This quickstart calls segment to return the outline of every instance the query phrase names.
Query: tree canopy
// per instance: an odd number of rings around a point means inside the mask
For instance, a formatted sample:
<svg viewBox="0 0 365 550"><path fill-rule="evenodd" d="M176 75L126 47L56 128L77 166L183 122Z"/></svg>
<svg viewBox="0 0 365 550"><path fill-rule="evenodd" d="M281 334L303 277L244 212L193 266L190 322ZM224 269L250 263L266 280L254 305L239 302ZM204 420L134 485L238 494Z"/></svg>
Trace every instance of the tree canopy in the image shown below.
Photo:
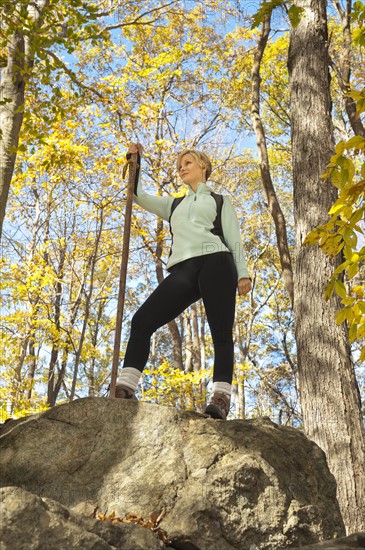
<svg viewBox="0 0 365 550"><path fill-rule="evenodd" d="M205 151L212 159L213 171L209 183L216 192L229 195L237 212L254 288L247 298L238 297L234 330L236 358L232 417L270 416L274 421L308 429L298 366L298 318L294 329L295 282L302 284L298 267L298 209L299 199L292 139L298 129L293 123L300 107L293 113L294 84L289 73L296 39L300 52L308 9L307 1L275 0L252 3L239 2L159 0L121 2L112 0L94 3L88 0L3 2L0 40L1 194L0 225L2 229L0 316L1 409L3 418L25 414L86 395L105 396L110 377L126 195L123 171L128 143L139 141L144 145L142 180L146 190L157 195L185 193L174 164L178 152L189 146ZM349 364L354 365L355 381L364 402L365 387L364 206L365 173L364 86L364 3L335 0L327 5L328 37L325 62L331 105L329 134L336 145L316 182L316 190L299 208L310 211L328 185L339 190L328 212L317 212L300 237L303 246L329 256L329 268L317 270L318 296L334 306L333 323L350 332ZM139 389L141 398L178 407L204 408L209 390L214 350L201 301L153 335L150 358ZM122 341L121 358L127 345L131 316L163 278L171 241L167 224L134 205ZM315 141L307 141L301 136L304 153ZM312 317L312 331L320 321Z"/></svg>

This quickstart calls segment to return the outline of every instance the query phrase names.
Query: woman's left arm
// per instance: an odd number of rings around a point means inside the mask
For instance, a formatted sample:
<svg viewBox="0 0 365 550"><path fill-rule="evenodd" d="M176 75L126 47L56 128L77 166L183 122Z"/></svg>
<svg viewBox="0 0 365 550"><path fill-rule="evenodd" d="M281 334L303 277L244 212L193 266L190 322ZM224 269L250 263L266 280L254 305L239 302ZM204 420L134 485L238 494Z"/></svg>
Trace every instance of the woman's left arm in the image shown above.
<svg viewBox="0 0 365 550"><path fill-rule="evenodd" d="M240 295L246 294L250 291L252 286L248 271L247 264L241 238L239 223L237 217L236 212L228 196L223 195L222 222L223 235L229 249L232 253L237 270L238 278L238 290Z"/></svg>

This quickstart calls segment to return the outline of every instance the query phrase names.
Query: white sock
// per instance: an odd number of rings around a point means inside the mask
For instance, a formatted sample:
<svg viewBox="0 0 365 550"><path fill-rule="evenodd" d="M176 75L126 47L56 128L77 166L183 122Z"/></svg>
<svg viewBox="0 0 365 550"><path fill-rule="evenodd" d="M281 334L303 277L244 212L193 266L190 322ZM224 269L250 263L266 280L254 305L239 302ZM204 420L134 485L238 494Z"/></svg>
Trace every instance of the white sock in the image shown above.
<svg viewBox="0 0 365 550"><path fill-rule="evenodd" d="M138 369L131 367L122 368L121 375L117 380L116 385L121 385L135 392L137 388L140 377L142 373Z"/></svg>
<svg viewBox="0 0 365 550"><path fill-rule="evenodd" d="M219 392L219 393L223 393L230 397L231 395L231 384L223 382L215 382L213 383L212 394Z"/></svg>

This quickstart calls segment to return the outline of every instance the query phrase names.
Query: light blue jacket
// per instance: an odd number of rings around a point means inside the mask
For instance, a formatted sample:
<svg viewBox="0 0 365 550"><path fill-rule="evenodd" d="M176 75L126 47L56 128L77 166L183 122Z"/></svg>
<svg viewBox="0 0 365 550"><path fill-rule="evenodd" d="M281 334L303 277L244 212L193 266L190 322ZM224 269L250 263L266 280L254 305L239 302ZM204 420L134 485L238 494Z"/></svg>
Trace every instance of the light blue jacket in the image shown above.
<svg viewBox="0 0 365 550"><path fill-rule="evenodd" d="M225 246L219 236L212 233L213 224L217 214L216 202L210 194L212 190L204 183L199 183L195 192L190 188L184 199L175 209L170 220L173 238L171 253L166 266L167 270L176 264L190 258L216 252L228 251L232 253L236 267L238 279L249 277L248 270L240 234L240 229L235 210L228 196L223 195L223 203L221 219L224 239L228 246ZM143 208L167 221L169 220L172 203L175 197L171 196L155 196L147 194L143 189L139 178L134 195L134 202Z"/></svg>

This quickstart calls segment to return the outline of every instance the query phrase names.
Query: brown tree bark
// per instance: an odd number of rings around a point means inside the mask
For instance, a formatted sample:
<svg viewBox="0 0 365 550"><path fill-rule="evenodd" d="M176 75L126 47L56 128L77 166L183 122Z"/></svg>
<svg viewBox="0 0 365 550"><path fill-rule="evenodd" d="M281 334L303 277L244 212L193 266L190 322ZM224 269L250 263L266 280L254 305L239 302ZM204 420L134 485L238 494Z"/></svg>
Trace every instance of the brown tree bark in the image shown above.
<svg viewBox="0 0 365 550"><path fill-rule="evenodd" d="M343 42L339 51L337 64L331 59L331 65L335 72L340 87L344 95L344 102L347 115L352 129L355 135L359 135L365 138L365 129L361 120L356 111L356 102L348 94L351 88L350 84L351 78L351 53L352 47L351 24L351 20L352 0L346 0L346 4L343 9L339 0L333 0L333 3L341 19L343 39Z"/></svg>
<svg viewBox="0 0 365 550"><path fill-rule="evenodd" d="M280 260L284 285L288 294L292 305L294 300L294 293L293 273L287 235L285 218L280 206L272 180L264 127L260 115L260 86L261 82L260 69L262 59L268 39L270 31L270 14L262 24L262 28L257 47L255 51L252 72L251 113L251 117L253 128L255 132L259 154L261 179L268 205L269 210L275 225L277 244Z"/></svg>
<svg viewBox="0 0 365 550"><path fill-rule="evenodd" d="M193 362L195 371L200 371L202 367L201 357L200 340L199 329L198 316L197 305L198 304L194 303L190 306L192 322L193 330L193 358L194 356Z"/></svg>
<svg viewBox="0 0 365 550"><path fill-rule="evenodd" d="M200 328L200 352L202 368L206 368L206 352L205 348L206 344L205 337L205 327L206 315L204 307L203 302L201 299L199 302L199 306Z"/></svg>
<svg viewBox="0 0 365 550"><path fill-rule="evenodd" d="M15 28L26 11L34 25L33 33L37 33L37 28L42 24L43 12L49 0L37 0L28 5L20 2L13 19L14 30L9 39L6 54L6 65L0 72L0 102L0 128L1 132L0 141L0 240L2 233L2 229L10 186L15 164L20 132L24 115L23 110L25 95L25 89L27 76L34 63L30 46L29 29ZM5 14L7 9L4 4L2 10ZM4 22L4 30L6 25Z"/></svg>
<svg viewBox="0 0 365 550"><path fill-rule="evenodd" d="M11 38L8 48L8 55L7 66L3 68L1 72L0 91L0 101L5 103L0 104L0 127L2 132L0 142L0 238L2 233L2 229L7 201L16 158L16 151L18 147L20 129L23 121L23 111L25 83L24 78L25 54L24 41L24 37L18 30Z"/></svg>
<svg viewBox="0 0 365 550"><path fill-rule="evenodd" d="M193 355L192 348L193 350L192 343L192 332L190 320L190 309L188 309L183 313L184 323L184 330L185 336L184 340L185 344L185 365L184 369L185 373L192 372L193 370Z"/></svg>
<svg viewBox="0 0 365 550"><path fill-rule="evenodd" d="M62 280L64 275L64 268L66 257L66 240L59 250L60 257L57 269L57 279L54 285L54 294L53 299L54 315L53 320L55 328L59 337L54 338L51 351L48 372L48 388L47 390L48 402L55 404L56 398L57 396L54 395L57 365L60 348L61 320L61 304L63 288Z"/></svg>
<svg viewBox="0 0 365 550"><path fill-rule="evenodd" d="M71 308L71 313L67 328L65 341L62 348L61 366L57 374L57 379L55 370L56 364L52 360L52 354L51 357L50 364L48 370L48 383L47 402L51 407L55 405L59 393L62 386L66 389L64 378L66 373L68 358L71 352L75 350L72 339L73 331L76 323L79 310L81 305L85 282L86 274L85 272L80 282L76 276L78 287L75 299ZM73 288L73 282L71 281L70 297L73 295L72 286ZM68 389L66 393L69 397Z"/></svg>
<svg viewBox="0 0 365 550"><path fill-rule="evenodd" d="M85 306L82 327L77 349L75 355L75 360L73 377L70 395L70 402L75 398L78 373L86 331L89 321L91 302L93 294L95 270L98 259L100 241L104 225L104 213L102 208L99 214L101 220L96 223L100 226L97 227L94 249L88 262L90 269L90 283L88 292L85 295Z"/></svg>
<svg viewBox="0 0 365 550"><path fill-rule="evenodd" d="M33 390L35 374L37 365L37 359L35 341L35 332L34 329L30 337L29 346L29 365L28 374L27 378L29 386L27 390L27 400L31 400Z"/></svg>
<svg viewBox="0 0 365 550"><path fill-rule="evenodd" d="M339 300L333 297L328 303L324 299L324 287L340 259L333 262L317 247L303 247L302 243L308 232L328 220L328 211L336 198L336 188L321 179L334 149L332 131L329 62L327 36L326 0L297 0L296 4L304 10L299 25L291 30L288 65L290 76L295 220L296 224L295 293L295 317L301 404L305 431L326 453L329 466L337 481L337 495L347 532L365 530L365 441L361 410L360 397L351 358L346 327L336 325L334 317L339 307Z"/></svg>
<svg viewBox="0 0 365 550"><path fill-rule="evenodd" d="M92 329L91 342L95 349L97 348L101 320L104 313L106 300L102 298L100 298L97 310L94 326ZM91 360L91 365L87 372L88 382L88 396L96 396L100 388L96 387L96 358L94 355Z"/></svg>
<svg viewBox="0 0 365 550"><path fill-rule="evenodd" d="M241 419L245 419L245 380L239 375L242 373L238 371L238 366L234 371L234 377L237 383L232 386L235 404L235 413L236 418ZM238 345L239 353L240 363L244 363L247 357L247 353L244 346L240 323L235 322L234 328L236 344Z"/></svg>
<svg viewBox="0 0 365 550"><path fill-rule="evenodd" d="M20 351L19 358L14 369L14 374L11 386L10 393L12 401L12 413L17 405L17 403L25 394L25 388L21 386L25 376L23 367L28 358L29 369L27 377L27 382L28 386L27 393L27 399L31 399L34 375L36 368L35 343L36 322L39 316L40 304L40 295L34 294L29 297L29 304L30 308L29 315L29 326L20 344ZM39 195L35 189L33 191L35 202L35 213L32 230L32 237L27 248L26 260L31 266L34 259L36 250L37 233L40 225L40 204Z"/></svg>

